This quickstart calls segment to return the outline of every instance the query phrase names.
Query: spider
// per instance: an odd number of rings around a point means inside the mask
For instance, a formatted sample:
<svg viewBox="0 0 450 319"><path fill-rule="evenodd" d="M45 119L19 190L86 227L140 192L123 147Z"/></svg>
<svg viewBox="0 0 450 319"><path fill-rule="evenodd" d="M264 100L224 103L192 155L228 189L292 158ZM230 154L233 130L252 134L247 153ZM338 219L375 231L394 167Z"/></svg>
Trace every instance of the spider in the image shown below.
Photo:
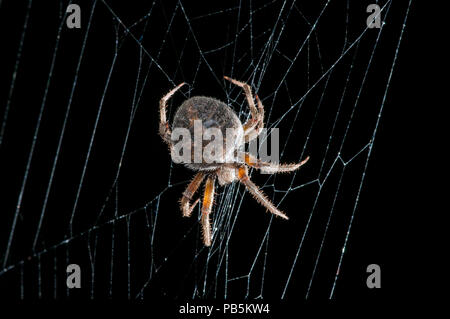
<svg viewBox="0 0 450 319"><path fill-rule="evenodd" d="M262 131L264 124L264 109L259 97L255 95L257 108L254 101L250 86L246 83L224 76L225 79L242 88L244 92L252 115L243 125L234 111L225 103L215 98L202 96L195 96L185 100L177 110L172 124L173 128L184 128L193 131L193 122L200 119L204 129L214 127L225 133L226 128L231 128L240 133L232 136L233 153L227 155L229 160L231 155L233 160L221 163L184 163L187 167L197 172L183 193L180 202L183 217L189 217L201 198L191 204L193 197L206 177L201 213L201 221L204 246L210 246L212 238L211 226L209 216L211 212L214 198L216 177L221 186L237 181L243 184L258 202L273 214L287 220L287 216L279 210L275 206L266 196L250 179L248 175L248 167L252 167L266 173L291 172L299 168L308 161L309 156L298 164L276 164L263 161L246 152L239 158L235 156L239 148L257 137ZM173 147L172 131L167 120L166 113L167 101L186 83L181 83L161 98L159 105L160 115L160 122L159 133L164 142L168 145L171 151Z"/></svg>

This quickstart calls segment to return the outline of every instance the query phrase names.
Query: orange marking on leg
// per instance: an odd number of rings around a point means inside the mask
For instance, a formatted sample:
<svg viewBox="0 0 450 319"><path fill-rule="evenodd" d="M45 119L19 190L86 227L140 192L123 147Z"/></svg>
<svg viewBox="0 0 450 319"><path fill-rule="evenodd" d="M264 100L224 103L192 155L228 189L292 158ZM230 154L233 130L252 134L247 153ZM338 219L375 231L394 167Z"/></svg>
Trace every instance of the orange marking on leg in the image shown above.
<svg viewBox="0 0 450 319"><path fill-rule="evenodd" d="M212 179L208 179L206 182L204 196L203 201L202 214L209 214L210 209L212 204L213 190L213 185L214 181Z"/></svg>
<svg viewBox="0 0 450 319"><path fill-rule="evenodd" d="M257 160L252 156L250 154L246 153L245 156L245 163L248 165L253 166L257 164Z"/></svg>
<svg viewBox="0 0 450 319"><path fill-rule="evenodd" d="M181 209L184 217L189 217L199 200L199 199L196 200L192 206L190 202L193 198L193 196L202 182L204 178L204 173L200 172L195 175L195 176L191 182L183 193L183 195L180 201Z"/></svg>
<svg viewBox="0 0 450 319"><path fill-rule="evenodd" d="M206 182L203 201L202 210L201 224L202 224L203 239L205 246L211 246L211 241L212 235L210 222L209 217L211 210L214 197L214 187L215 177L209 176Z"/></svg>
<svg viewBox="0 0 450 319"><path fill-rule="evenodd" d="M248 178L247 175L246 171L244 167L239 167L238 172L238 177L240 180L244 180Z"/></svg>

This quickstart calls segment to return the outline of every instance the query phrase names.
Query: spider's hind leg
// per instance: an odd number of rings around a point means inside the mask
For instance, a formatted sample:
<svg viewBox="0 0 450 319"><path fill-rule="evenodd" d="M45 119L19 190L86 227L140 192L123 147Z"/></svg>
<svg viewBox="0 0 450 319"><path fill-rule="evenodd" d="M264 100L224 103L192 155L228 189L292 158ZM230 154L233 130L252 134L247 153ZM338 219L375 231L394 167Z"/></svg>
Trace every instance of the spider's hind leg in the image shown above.
<svg viewBox="0 0 450 319"><path fill-rule="evenodd" d="M255 96L258 106L258 118L256 123L254 126L250 126L246 130L244 126L244 134L245 142L247 143L253 140L257 137L258 137L264 127L264 108L257 94Z"/></svg>
<svg viewBox="0 0 450 319"><path fill-rule="evenodd" d="M171 131L169 125L167 121L166 112L167 102L177 90L179 90L182 86L187 84L183 82L170 91L164 96L161 99L159 104L160 114L160 122L159 133L162 139L170 146L171 144Z"/></svg>
<svg viewBox="0 0 450 319"><path fill-rule="evenodd" d="M242 88L244 92L251 112L251 116L249 120L243 125L244 131L244 135L246 142L250 141L256 137L264 126L263 122L264 118L264 109L262 104L258 96L255 96L258 105L258 109L255 105L251 89L251 86L246 83L224 76L225 79Z"/></svg>

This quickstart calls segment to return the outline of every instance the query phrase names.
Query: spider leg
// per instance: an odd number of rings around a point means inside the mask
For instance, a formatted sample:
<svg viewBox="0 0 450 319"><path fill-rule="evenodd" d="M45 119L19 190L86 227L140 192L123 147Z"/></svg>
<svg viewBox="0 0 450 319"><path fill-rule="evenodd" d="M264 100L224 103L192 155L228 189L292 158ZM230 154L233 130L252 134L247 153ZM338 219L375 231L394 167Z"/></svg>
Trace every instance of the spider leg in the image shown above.
<svg viewBox="0 0 450 319"><path fill-rule="evenodd" d="M203 236L204 246L211 246L211 228L209 216L211 212L214 198L215 186L214 188L215 179L215 175L213 175L208 177L207 181L206 181L204 194L202 208L202 213L201 220Z"/></svg>
<svg viewBox="0 0 450 319"><path fill-rule="evenodd" d="M183 193L183 195L180 201L181 208L183 216L184 217L189 217L197 204L199 200L198 198L191 206L190 204L190 200L191 202L193 196L196 192L201 184L205 176L206 175L202 172L198 172L194 177Z"/></svg>
<svg viewBox="0 0 450 319"><path fill-rule="evenodd" d="M261 172L269 174L282 173L290 172L298 169L302 166L309 160L309 156L307 157L299 163L285 164L276 164L262 161L256 158L249 153L245 153L244 157L245 159L245 163L250 166L254 168L259 169Z"/></svg>
<svg viewBox="0 0 450 319"><path fill-rule="evenodd" d="M240 166L238 169L238 176L239 180L260 204L267 208L271 213L275 215L283 218L288 220L288 218L284 213L277 209L274 205L267 197L250 179L247 173L247 168L244 166Z"/></svg>
<svg viewBox="0 0 450 319"><path fill-rule="evenodd" d="M264 117L264 113L261 102L257 96L256 97L258 104L259 111L256 107L253 98L250 85L246 83L224 76L225 79L242 88L244 91L251 113L251 118L243 125L244 131L244 136L247 136L246 132L253 129L257 126L262 124Z"/></svg>
<svg viewBox="0 0 450 319"><path fill-rule="evenodd" d="M255 126L247 128L246 131L244 127L244 134L245 142L247 143L255 139L261 132L264 127L264 108L258 96L259 95L255 95L256 101L257 101L259 118Z"/></svg>
<svg viewBox="0 0 450 319"><path fill-rule="evenodd" d="M171 144L171 132L166 116L166 104L167 102L176 91L186 84L183 82L170 91L164 96L161 99L159 103L160 115L160 122L159 133L162 139L170 146Z"/></svg>

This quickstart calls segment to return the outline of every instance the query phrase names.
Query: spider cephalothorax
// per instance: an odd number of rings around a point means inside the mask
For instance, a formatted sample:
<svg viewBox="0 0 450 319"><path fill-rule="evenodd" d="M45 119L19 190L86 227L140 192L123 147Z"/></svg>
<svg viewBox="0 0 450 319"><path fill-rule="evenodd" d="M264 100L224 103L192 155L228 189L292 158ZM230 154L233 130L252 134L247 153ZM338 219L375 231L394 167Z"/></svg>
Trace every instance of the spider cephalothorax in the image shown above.
<svg viewBox="0 0 450 319"><path fill-rule="evenodd" d="M247 84L224 76L224 78L243 88L251 111L251 118L243 125L233 110L226 104L214 98L201 96L192 97L182 103L175 115L172 128L184 129L189 131L194 145L194 140L196 123L200 123L200 130L213 128L220 131L223 141L223 155L220 160L206 161L202 157L200 161L193 161L195 147L191 147L190 160L184 164L192 170L198 171L184 192L180 202L183 216L190 216L199 199L191 204L194 195L206 177L205 188L202 205L202 214L201 219L204 243L207 247L211 245L211 230L209 218L212 208L215 189L214 185L217 177L220 186L237 181L241 182L260 204L264 206L272 213L285 219L289 219L286 215L277 209L258 187L249 179L247 165L267 173L287 172L294 171L308 161L309 157L296 164L277 164L261 161L250 154L241 151L241 147L246 143L251 141L257 137L263 129L264 113L264 107L256 94L257 108L255 105L251 91L251 87ZM168 99L180 88L186 83L182 83L173 89L160 100L160 135L172 151L175 140L166 118L166 104ZM205 145L202 139L200 151L204 149ZM233 132L227 135L227 130Z"/></svg>

